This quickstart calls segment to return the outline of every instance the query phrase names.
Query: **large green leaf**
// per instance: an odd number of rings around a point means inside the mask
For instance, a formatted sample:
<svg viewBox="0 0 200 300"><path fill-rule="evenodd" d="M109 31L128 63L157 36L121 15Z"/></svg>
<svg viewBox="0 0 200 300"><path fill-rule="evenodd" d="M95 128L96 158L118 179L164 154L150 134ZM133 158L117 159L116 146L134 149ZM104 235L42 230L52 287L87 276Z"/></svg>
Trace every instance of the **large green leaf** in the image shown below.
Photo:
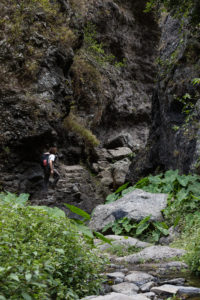
<svg viewBox="0 0 200 300"><path fill-rule="evenodd" d="M138 226L139 226L149 221L151 217L151 215L150 215L146 217L141 220L138 224Z"/></svg>
<svg viewBox="0 0 200 300"><path fill-rule="evenodd" d="M28 294L24 292L22 294L23 299L28 300L32 300L32 297Z"/></svg>
<svg viewBox="0 0 200 300"><path fill-rule="evenodd" d="M151 217L151 215L150 215L146 217L140 221L137 225L136 235L139 235L143 232L149 227L150 223L148 222Z"/></svg>
<svg viewBox="0 0 200 300"><path fill-rule="evenodd" d="M156 230L152 232L152 238L154 242L158 242L160 237L160 232Z"/></svg>
<svg viewBox="0 0 200 300"><path fill-rule="evenodd" d="M117 200L118 199L118 195L115 193L111 193L113 194L109 194L106 198L105 204L111 203Z"/></svg>
<svg viewBox="0 0 200 300"><path fill-rule="evenodd" d="M82 217L87 220L90 220L91 218L89 214L81 209L73 205L68 204L64 203L65 206L72 212Z"/></svg>
<svg viewBox="0 0 200 300"><path fill-rule="evenodd" d="M149 183L157 186L161 184L162 182L162 178L161 180L162 173L161 175L153 176L150 175L148 178L149 178Z"/></svg>
<svg viewBox="0 0 200 300"><path fill-rule="evenodd" d="M116 194L121 192L122 191L126 189L129 184L129 182L128 182L124 184L118 188L115 192Z"/></svg>
<svg viewBox="0 0 200 300"><path fill-rule="evenodd" d="M168 170L165 174L164 178L164 182L174 182L177 178L178 174L178 170Z"/></svg>
<svg viewBox="0 0 200 300"><path fill-rule="evenodd" d="M148 185L149 184L149 180L148 177L144 177L146 178L143 178L137 182L134 186L136 188L143 188L143 187Z"/></svg>
<svg viewBox="0 0 200 300"><path fill-rule="evenodd" d="M187 192L190 192L196 196L200 196L200 182L196 181L193 182L189 185L187 190L189 191Z"/></svg>
<svg viewBox="0 0 200 300"><path fill-rule="evenodd" d="M24 205L26 204L28 200L30 195L25 193L20 194L17 198L17 202Z"/></svg>
<svg viewBox="0 0 200 300"><path fill-rule="evenodd" d="M150 223L145 223L141 224L137 227L136 234L137 236L140 235L149 227Z"/></svg>
<svg viewBox="0 0 200 300"><path fill-rule="evenodd" d="M153 224L155 228L159 230L162 234L167 235L169 234L169 232L167 228L166 229L167 225L163 222L164 223L158 222L154 222Z"/></svg>
<svg viewBox="0 0 200 300"><path fill-rule="evenodd" d="M93 234L99 239L107 243L111 244L111 239L106 238L103 234L99 233L100 232L93 231Z"/></svg>
<svg viewBox="0 0 200 300"><path fill-rule="evenodd" d="M177 193L176 198L177 198L179 202L181 202L188 197L188 193L189 195L188 191L183 188Z"/></svg>
<svg viewBox="0 0 200 300"><path fill-rule="evenodd" d="M179 174L177 177L177 179L181 186L182 185L184 187L186 187L187 186L189 181L189 177L184 175L180 176Z"/></svg>

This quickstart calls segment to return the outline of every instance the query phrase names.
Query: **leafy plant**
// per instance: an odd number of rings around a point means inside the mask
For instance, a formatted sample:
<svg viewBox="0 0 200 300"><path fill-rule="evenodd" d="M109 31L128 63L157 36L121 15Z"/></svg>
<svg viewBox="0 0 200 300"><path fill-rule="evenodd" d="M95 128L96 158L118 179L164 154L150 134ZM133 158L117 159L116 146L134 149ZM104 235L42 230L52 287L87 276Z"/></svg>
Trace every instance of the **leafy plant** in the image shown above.
<svg viewBox="0 0 200 300"><path fill-rule="evenodd" d="M111 203L119 199L125 195L126 194L134 190L136 188L132 186L128 187L128 186L130 183L128 182L126 183L121 186L113 193L108 195L106 198L105 204Z"/></svg>
<svg viewBox="0 0 200 300"><path fill-rule="evenodd" d="M188 264L191 271L194 272L199 275L200 273L200 259L199 261L200 253L200 212L196 211L195 213L189 214L186 216L185 221L185 226L181 236L179 240L174 243L175 248L176 246L181 247L185 249L187 254L185 255L184 259L187 264Z"/></svg>
<svg viewBox="0 0 200 300"><path fill-rule="evenodd" d="M91 219L91 217L88 213L81 209L73 205L65 204L66 207L72 212L82 217L82 220L75 219L71 219L71 222L77 227L80 232L88 238L93 240L95 236L99 239L110 244L110 239L108 239L102 234L91 229L87 226L87 222Z"/></svg>
<svg viewBox="0 0 200 300"><path fill-rule="evenodd" d="M143 219L138 223L131 220L127 218L126 217L118 220L105 226L102 231L105 232L109 230L111 230L114 234L119 235L127 235L134 237L139 237L140 239L147 240L151 242L157 242L161 236L165 236L169 234L168 230L168 226L163 222L153 222L149 220L151 216L147 216L147 217Z"/></svg>
<svg viewBox="0 0 200 300"><path fill-rule="evenodd" d="M19 62L21 67L13 69L12 76L15 75L26 81L35 78L38 74L40 64L45 53L44 43L45 45L58 43L61 47L69 48L74 45L77 40L77 37L71 29L65 13L60 9L62 5L59 1L41 0L22 0L18 1L8 0L2 0L1 2L5 9L2 10L1 15L0 27L1 35L4 31L6 43L9 48L9 52L13 59L18 64ZM7 83L10 79L10 75L7 79L1 72L1 78ZM19 48L19 42L23 46ZM44 26L40 24L47 24ZM37 43L36 40L36 35L37 37Z"/></svg>
<svg viewBox="0 0 200 300"><path fill-rule="evenodd" d="M106 252L108 252L114 255L116 255L121 257L133 254L134 253L136 253L140 251L142 249L134 246L128 246L128 247L123 245L115 244L113 245L107 249L106 248Z"/></svg>
<svg viewBox="0 0 200 300"><path fill-rule="evenodd" d="M64 119L63 124L64 128L70 129L72 131L76 133L80 136L89 144L94 146L98 146L100 142L99 141L95 135L88 129L86 129L83 125L78 122L76 117L72 113Z"/></svg>
<svg viewBox="0 0 200 300"><path fill-rule="evenodd" d="M126 63L126 59L125 58L121 61L119 62L113 54L107 54L105 50L104 51L105 46L103 43L98 41L97 38L97 33L95 24L88 22L84 29L84 43L87 50L92 54L95 59L100 65L104 65L107 63L109 63L113 65L118 68L123 67L124 67Z"/></svg>
<svg viewBox="0 0 200 300"><path fill-rule="evenodd" d="M195 87L195 85L199 85L200 83L200 78L194 78L192 81L192 83Z"/></svg>
<svg viewBox="0 0 200 300"><path fill-rule="evenodd" d="M107 204L118 199L128 192L132 191L137 188L153 193L168 193L168 202L167 206L163 211L167 224L154 222L149 222L149 219L143 220L138 224L132 222L126 218L118 220L111 224L109 224L104 228L104 232L110 229L116 234L123 234L128 233L133 236L137 236L145 238L150 235L152 240L157 241L161 235L168 235L168 226L175 226L184 224L188 214L192 214L200 209L200 176L196 175L180 175L178 170L168 170L170 171L153 176L151 175L140 180L133 186L127 188L127 185L123 185L119 190L107 197Z"/></svg>
<svg viewBox="0 0 200 300"><path fill-rule="evenodd" d="M92 252L92 246L69 220L56 209L51 209L44 207L38 207L26 206L20 201L24 201L25 196L17 197L13 196L9 193L0 193L0 243L1 247L0 264L0 299L23 299L27 300L36 299L77 299L90 294L97 294L100 288L102 280L100 275L102 268L103 260L97 257L96 251ZM56 216L51 212L56 212Z"/></svg>
<svg viewBox="0 0 200 300"><path fill-rule="evenodd" d="M0 195L0 202L2 203L15 205L19 205L24 206L26 204L27 204L29 198L29 194L20 194L18 197L16 194L8 192L4 193L5 192L1 192Z"/></svg>

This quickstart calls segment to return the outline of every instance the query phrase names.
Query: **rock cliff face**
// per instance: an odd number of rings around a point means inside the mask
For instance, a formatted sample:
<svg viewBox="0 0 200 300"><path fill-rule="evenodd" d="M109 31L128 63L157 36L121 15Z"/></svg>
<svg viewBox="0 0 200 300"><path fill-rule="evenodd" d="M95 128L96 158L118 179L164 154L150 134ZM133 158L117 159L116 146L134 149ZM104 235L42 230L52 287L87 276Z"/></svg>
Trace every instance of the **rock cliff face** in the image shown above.
<svg viewBox="0 0 200 300"><path fill-rule="evenodd" d="M192 78L199 77L199 53L200 49L197 32L190 33L186 28L180 30L179 23L167 15L156 21L151 14L144 14L145 0L123 0L91 0L23 1L19 3L3 0L0 6L1 15L0 32L0 105L2 113L0 117L1 122L0 135L0 189L12 192L29 192L33 203L63 206L63 202L75 204L90 212L96 205L102 203L108 193L124 183L126 179L133 182L148 173L171 168L178 168L183 172L199 169L199 86L191 83ZM61 179L56 190L50 190L47 195L41 194L43 179L43 173L39 162L41 153L52 145L56 145L59 150L58 168L61 174Z"/></svg>
<svg viewBox="0 0 200 300"><path fill-rule="evenodd" d="M97 203L101 203L109 190L123 184L132 157L145 146L149 132L152 90L156 73L155 61L159 36L159 29L151 14L144 15L145 1L138 1L68 0L59 0L47 5L39 1L35 4L30 1L15 4L11 1L4 1L0 4L2 21L0 27L1 44L0 53L0 105L1 109L0 148L0 157L1 189L13 192L30 192L33 201L48 202L52 204L65 202L77 204L90 211ZM40 194L43 174L39 163L40 153L53 144L59 147L59 166L61 173L61 180L57 191L50 191L46 199ZM100 143L96 149L93 144L94 134Z"/></svg>
<svg viewBox="0 0 200 300"><path fill-rule="evenodd" d="M145 148L131 165L127 179L133 182L137 181L139 177L152 173L170 169L178 169L183 173L194 172L199 173L199 112L200 86L194 82L194 78L199 78L199 72L200 64L199 55L200 51L199 34L198 28L192 32L187 29L187 24L181 28L179 22L167 15L162 17L161 24L161 36L159 46L159 54L157 59L158 67L158 76L152 99L152 125L146 149Z"/></svg>

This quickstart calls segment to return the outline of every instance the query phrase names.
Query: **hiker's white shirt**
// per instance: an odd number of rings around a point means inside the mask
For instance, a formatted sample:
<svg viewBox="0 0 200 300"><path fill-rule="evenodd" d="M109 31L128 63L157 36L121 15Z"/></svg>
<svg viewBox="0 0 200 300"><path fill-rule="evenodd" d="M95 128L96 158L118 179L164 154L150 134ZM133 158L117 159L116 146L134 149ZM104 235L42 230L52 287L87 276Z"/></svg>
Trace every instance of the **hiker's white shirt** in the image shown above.
<svg viewBox="0 0 200 300"><path fill-rule="evenodd" d="M50 154L49 158L49 162L52 161L54 162L55 161L55 157L57 157L53 154Z"/></svg>

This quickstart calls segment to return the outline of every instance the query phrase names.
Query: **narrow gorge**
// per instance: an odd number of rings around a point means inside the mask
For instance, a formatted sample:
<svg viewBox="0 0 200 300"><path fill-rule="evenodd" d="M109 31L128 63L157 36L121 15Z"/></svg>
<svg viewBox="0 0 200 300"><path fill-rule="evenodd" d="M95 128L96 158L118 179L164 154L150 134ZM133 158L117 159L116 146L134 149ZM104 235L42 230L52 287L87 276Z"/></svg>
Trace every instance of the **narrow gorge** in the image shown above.
<svg viewBox="0 0 200 300"><path fill-rule="evenodd" d="M183 288L187 276L177 279L178 273L189 267L180 261L186 250L166 247L176 238L180 238L181 230L185 220L192 226L199 232L198 221L200 178L200 67L200 46L199 5L196 0L190 0L182 6L181 1L140 0L2 0L0 4L0 104L0 201L7 195L28 195L30 206L62 210L59 216L63 219L63 210L67 217L78 219L83 226L81 215L95 235L106 240L101 234L105 233L109 242L109 238L124 247L126 238L130 242L125 248L133 247L135 252L121 259L111 255L111 264L105 289L108 300L115 299L165 299L177 293L183 297L200 297L198 279L190 280L190 285L195 284L196 294ZM57 185L44 191L44 173L41 164L41 155L51 147L58 147L56 167L61 175ZM8 298L0 290L0 299L83 299L69 291L69 297L55 292L52 297L40 296L29 298L29 294L14 294ZM120 235L133 231L139 239L147 228L151 228L155 245L125 237L122 243ZM147 271L149 279L135 283L129 272ZM152 266L150 272L142 260L152 246L154 252L148 261L160 265ZM158 285L171 285L181 287L176 292L159 289ZM173 266L177 274L176 278L165 278L162 272L173 272ZM101 251L109 248L108 244L101 246L95 241ZM159 258L155 253L167 250L163 257ZM70 206L80 209L78 217ZM62 249L56 246L55 251L62 255ZM150 294L141 298L138 291ZM134 261L134 266L134 270L126 267ZM122 284L119 290L110 285ZM169 225L165 225L165 218L171 219ZM68 238L63 232L62 241ZM178 261L169 263L175 256ZM132 292L138 297L129 298ZM124 228L119 229L120 221ZM147 231L145 239L150 238ZM126 295L121 297L115 293Z"/></svg>

